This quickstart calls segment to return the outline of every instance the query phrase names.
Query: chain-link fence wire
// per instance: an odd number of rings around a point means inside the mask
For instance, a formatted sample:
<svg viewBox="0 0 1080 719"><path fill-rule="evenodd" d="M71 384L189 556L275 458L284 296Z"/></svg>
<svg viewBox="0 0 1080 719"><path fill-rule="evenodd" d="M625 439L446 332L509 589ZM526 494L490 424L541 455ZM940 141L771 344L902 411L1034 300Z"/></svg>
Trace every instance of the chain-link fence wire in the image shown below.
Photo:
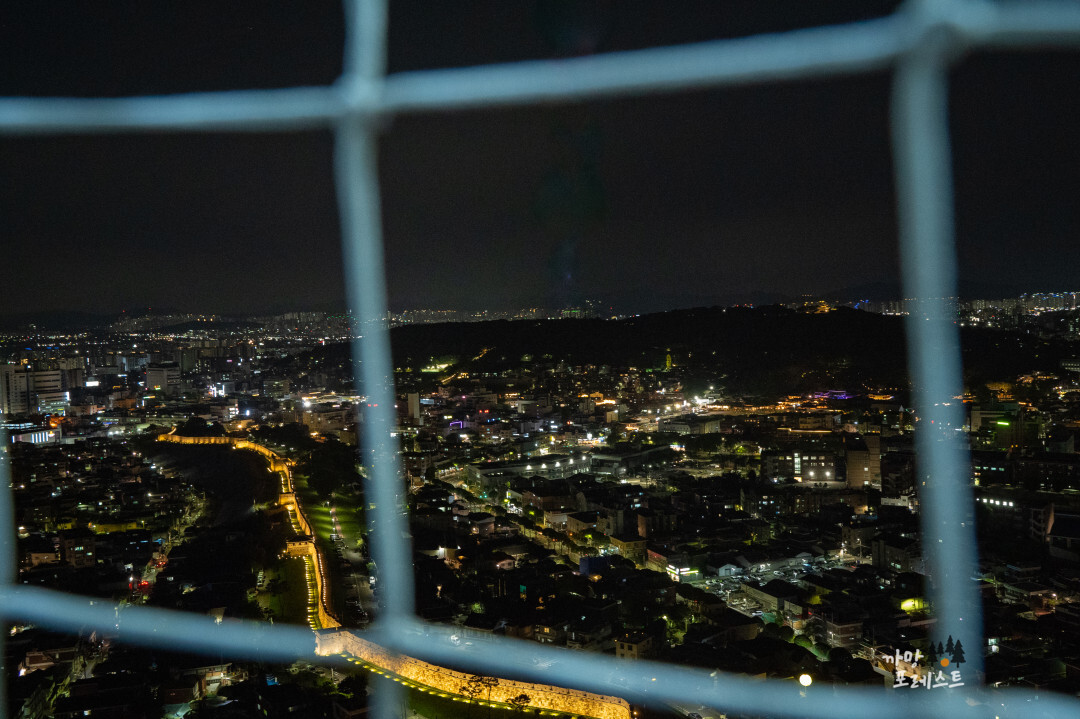
<svg viewBox="0 0 1080 719"><path fill-rule="evenodd" d="M977 567L968 459L961 442L959 335L954 320L956 278L947 105L947 74L951 61L969 49L1080 47L1080 5L1071 1L996 3L981 0L911 0L889 17L845 25L561 60L385 74L386 0L347 0L344 73L333 86L106 99L0 98L0 133L15 134L130 132L155 130L254 131L331 127L335 136L335 167L349 308L357 322L352 358L358 390L374 405L363 428L362 447L373 468L365 489L374 509L367 514L386 600L385 610L365 636L395 651L488 674L508 676L622 696L632 701L693 702L743 714L810 717L1015 716L1074 717L1080 704L1070 697L1019 689L989 691L978 684L983 642L980 609L973 573ZM500 640L479 648L453 645L448 628L419 622L413 615L412 565L396 450L390 431L395 421L376 163L379 119L401 113L560 102L858 73L894 67L892 119L904 295L914 300L907 324L911 376L921 420L916 434L924 552L930 572L936 634L965 638L969 647L966 686L932 693L814 685L805 689L788 681L767 681L652 662L635 662L512 640ZM206 617L147 607L118 607L110 602L17 584L14 513L11 491L0 491L0 618L70 632L97 630L128 642L266 661L335 661L314 655L314 636L305 628L215 621ZM383 693L376 707L379 716L398 716L401 705L393 693ZM0 469L0 489L11 486L5 442ZM0 717L6 716L8 698L0 681Z"/></svg>

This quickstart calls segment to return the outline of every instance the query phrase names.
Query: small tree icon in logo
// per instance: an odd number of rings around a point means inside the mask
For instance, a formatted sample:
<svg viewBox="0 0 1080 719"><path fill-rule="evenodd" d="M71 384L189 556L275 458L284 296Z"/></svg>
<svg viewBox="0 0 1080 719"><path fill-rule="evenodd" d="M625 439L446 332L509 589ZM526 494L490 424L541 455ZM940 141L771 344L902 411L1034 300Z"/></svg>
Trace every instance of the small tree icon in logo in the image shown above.
<svg viewBox="0 0 1080 719"><path fill-rule="evenodd" d="M964 653L961 641L957 640L953 648L952 661L957 664L965 663Z"/></svg>

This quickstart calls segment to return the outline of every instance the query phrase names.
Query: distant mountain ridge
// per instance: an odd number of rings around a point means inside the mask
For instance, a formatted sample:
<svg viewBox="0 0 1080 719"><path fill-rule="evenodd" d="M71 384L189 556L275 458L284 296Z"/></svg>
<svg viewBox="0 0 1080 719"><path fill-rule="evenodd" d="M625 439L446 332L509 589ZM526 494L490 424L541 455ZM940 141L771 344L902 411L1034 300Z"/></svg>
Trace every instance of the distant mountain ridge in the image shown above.
<svg viewBox="0 0 1080 719"><path fill-rule="evenodd" d="M670 354L676 366L702 379L724 374L729 388L750 394L773 394L825 387L857 391L869 387L907 387L905 318L844 308L823 314L807 313L779 306L729 308L711 307L646 314L615 321L591 319L559 320L529 320L407 325L394 328L391 333L395 367L421 367L438 355L460 357L454 370L482 374L511 369L530 357L537 361L564 361L572 365L632 366L661 370ZM1034 370L1056 371L1062 359L1073 354L1076 343L1048 341L1026 333L965 327L961 331L966 376L980 381L1010 379ZM349 349L342 347L334 351L343 360Z"/></svg>
<svg viewBox="0 0 1080 719"><path fill-rule="evenodd" d="M765 291L725 293L715 295L662 293L651 293L646 301L632 298L600 298L600 307L613 307L614 314L653 314L697 307L763 306L796 303L804 299L819 299L840 304L862 301L881 302L902 299L903 293L899 281L877 281L837 289L821 294L792 295ZM103 328L121 319L136 319L150 315L182 315L190 313L174 308L159 307L111 313L95 313L78 310L56 310L15 313L0 313L0 331L11 332L30 329L31 325L39 331L58 331ZM1036 292L1073 291L1077 288L1030 290L1007 283L962 279L957 287L960 300L1015 298ZM292 307L276 302L263 311L247 313L203 313L221 315L223 320L242 323L255 316L272 316L294 312L325 312L329 314L346 312L345 304L323 303L302 307ZM433 308L471 311L478 308Z"/></svg>
<svg viewBox="0 0 1080 719"><path fill-rule="evenodd" d="M14 332L33 328L42 331L62 331L96 329L104 328L118 319L117 314L100 314L78 311L42 311L12 314L0 314L0 331Z"/></svg>

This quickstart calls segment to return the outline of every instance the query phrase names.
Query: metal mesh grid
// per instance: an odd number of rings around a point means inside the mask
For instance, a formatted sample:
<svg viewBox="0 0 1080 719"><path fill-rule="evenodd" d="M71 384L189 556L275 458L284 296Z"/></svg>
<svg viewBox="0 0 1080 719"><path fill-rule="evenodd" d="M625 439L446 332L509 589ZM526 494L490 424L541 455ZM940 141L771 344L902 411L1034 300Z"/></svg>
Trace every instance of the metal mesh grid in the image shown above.
<svg viewBox="0 0 1080 719"><path fill-rule="evenodd" d="M449 644L447 628L420 623L412 613L411 552L401 538L406 527L391 429L394 423L389 334L382 322L386 309L376 156L378 118L396 113L585 100L608 96L653 93L895 68L892 121L898 196L904 295L918 301L908 320L911 374L922 419L916 436L923 488L923 543L936 580L931 594L940 628L982 648L981 617L972 575L977 559L973 523L954 508L972 508L966 458L953 434L964 423L960 408L949 401L961 389L959 340L952 300L956 281L947 108L947 73L951 59L970 48L1080 46L1080 5L1070 2L994 3L983 0L911 0L890 17L852 24L558 61L535 61L470 68L385 74L386 0L346 0L347 32L344 71L334 86L111 99L0 98L0 132L11 134L82 133L170 129L252 131L330 127L336 136L335 165L349 306L363 329L353 348L354 371L361 392L371 397L373 414L361 442L374 469L368 485L375 556L388 597L386 610L365 636L391 649L436 663L448 662L477 671L621 695L631 700L693 701L745 714L816 717L906 717L949 713L984 716L1073 716L1080 704L1068 697L1017 689L989 692L974 684L949 692L888 692L868 688L796 687L793 682L762 681L649 662L636 662L507 640L477 652ZM205 617L146 607L119 608L110 603L16 584L12 493L0 490L0 620L23 620L61 631L101 630L126 641L271 661L315 658L311 632L299 627L217 623ZM395 716L400 706L391 698L378 705L379 716ZM0 454L0 485L10 486L5 454ZM970 652L970 670L981 670L981 650ZM0 718L8 704L0 681Z"/></svg>

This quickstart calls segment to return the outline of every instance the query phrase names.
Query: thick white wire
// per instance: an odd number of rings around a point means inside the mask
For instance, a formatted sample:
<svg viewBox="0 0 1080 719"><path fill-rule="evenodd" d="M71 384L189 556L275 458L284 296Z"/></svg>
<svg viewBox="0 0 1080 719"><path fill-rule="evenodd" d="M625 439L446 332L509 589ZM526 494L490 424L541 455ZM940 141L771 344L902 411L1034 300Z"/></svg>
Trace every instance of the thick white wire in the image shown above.
<svg viewBox="0 0 1080 719"><path fill-rule="evenodd" d="M941 626L951 633L975 637L972 647L982 647L978 602L969 579L975 556L973 525L943 511L946 507L971 507L965 461L952 442L949 428L960 426L957 410L943 402L959 391L958 337L946 299L955 285L945 87L949 57L965 48L1080 46L1080 5L1062 2L994 4L980 0L913 1L892 16L862 23L560 61L542 61L385 75L386 0L348 0L344 74L334 86L111 99L0 98L0 132L15 134L165 130L257 131L332 126L336 137L335 162L349 303L363 336L354 343L355 377L372 404L362 442L370 472L367 494L377 506L369 515L376 559L390 603L370 635L383 645L427 660L640 699L681 702L687 698L739 712L785 716L827 717L952 715L1071 716L1080 706L1068 697L1011 690L989 696L984 691L915 693L814 686L804 690L786 682L765 682L648 662L635 663L504 639L476 652L450 644L447 628L420 624L412 618L411 551L406 540L400 478L389 431L393 421L392 369L387 331L374 119L380 114L569 101L869 71L897 65L893 120L905 295L921 299L923 321L914 313L909 322L912 376L924 418L918 434L921 473L930 477L922 497L928 562L949 579L933 589ZM311 632L297 628L237 622L215 623L205 617L143 607L118 608L109 603L15 584L14 522L10 491L0 491L0 619L29 621L63 631L109 631L125 641L217 652L269 661L314 657ZM399 705L393 700L378 704L379 716L395 716ZM0 462L0 489L11 484L6 462ZM0 718L6 714L6 693L0 681ZM971 651L969 669L979 665L981 651Z"/></svg>
<svg viewBox="0 0 1080 719"><path fill-rule="evenodd" d="M953 39L941 29L929 26L918 47L901 59L894 81L892 124L899 214L901 259L904 296L914 300L906 321L910 369L920 425L916 435L923 555L933 581L930 592L935 617L934 638L944 643L949 635L969 646L982 646L982 615L977 586L978 562L974 531L973 499L969 483L971 458L961 446L964 411L956 398L963 393L959 337L956 327L956 262L953 233L951 157L948 133L947 67ZM970 653L964 670L972 674L982 673L982 650ZM912 12L929 13L939 11L942 5L916 4Z"/></svg>
<svg viewBox="0 0 1080 719"><path fill-rule="evenodd" d="M407 530L403 497L404 484L399 474L396 445L390 433L395 424L392 362L387 317L380 199L377 169L377 135L372 114L343 116L335 126L335 180L341 224L347 299L356 326L352 348L353 370L358 392L366 398L361 440L363 462L366 467L365 498L369 505L368 522L371 553L379 573L380 591L393 600L381 603L379 624L392 626L412 615L414 595L411 568L411 550L403 540ZM376 103L384 80L387 5L384 0L346 4L347 26L343 74L337 86L361 105ZM375 695L375 715L381 717L394 717L401 703L402 687L388 682Z"/></svg>
<svg viewBox="0 0 1080 719"><path fill-rule="evenodd" d="M326 127L347 116L438 111L506 105L589 100L599 97L673 92L690 89L864 72L885 68L914 46L930 22L950 29L955 47L1075 47L1080 45L1080 5L1063 1L1001 4L965 0L952 12L929 18L902 11L888 17L859 23L562 60L533 61L475 67L396 73L381 79L381 72L354 78L364 49L349 50L342 79L332 87L307 87L116 98L0 98L0 132L7 134L38 134L184 130L266 131Z"/></svg>

